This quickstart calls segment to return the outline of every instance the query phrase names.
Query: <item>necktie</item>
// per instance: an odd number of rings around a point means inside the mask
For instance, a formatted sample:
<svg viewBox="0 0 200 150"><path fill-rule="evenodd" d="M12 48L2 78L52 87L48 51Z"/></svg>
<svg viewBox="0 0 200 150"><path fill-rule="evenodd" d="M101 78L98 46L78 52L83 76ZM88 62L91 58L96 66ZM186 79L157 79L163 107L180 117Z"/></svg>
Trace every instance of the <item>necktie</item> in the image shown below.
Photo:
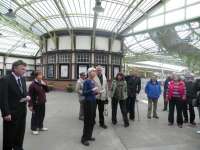
<svg viewBox="0 0 200 150"><path fill-rule="evenodd" d="M20 89L21 93L23 93L23 90L20 78L18 78L18 85Z"/></svg>

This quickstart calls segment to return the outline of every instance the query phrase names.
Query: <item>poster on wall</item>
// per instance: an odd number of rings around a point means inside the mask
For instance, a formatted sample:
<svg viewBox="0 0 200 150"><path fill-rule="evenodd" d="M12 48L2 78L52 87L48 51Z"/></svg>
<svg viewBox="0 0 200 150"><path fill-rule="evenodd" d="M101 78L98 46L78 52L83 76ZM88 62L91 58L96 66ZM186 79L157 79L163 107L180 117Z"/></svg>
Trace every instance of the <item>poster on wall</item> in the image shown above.
<svg viewBox="0 0 200 150"><path fill-rule="evenodd" d="M63 78L68 78L68 65L61 65L60 68L60 77Z"/></svg>
<svg viewBox="0 0 200 150"><path fill-rule="evenodd" d="M80 73L84 72L86 76L87 75L87 71L88 67L85 65L79 65L78 75L78 77Z"/></svg>
<svg viewBox="0 0 200 150"><path fill-rule="evenodd" d="M48 65L47 70L47 77L49 78L53 78L54 76L54 66L52 65Z"/></svg>
<svg viewBox="0 0 200 150"><path fill-rule="evenodd" d="M105 74L106 72L106 67L104 66L102 66L102 74L107 75Z"/></svg>
<svg viewBox="0 0 200 150"><path fill-rule="evenodd" d="M119 69L119 68L120 67L114 67L114 71L113 74L115 78L117 74L120 70Z"/></svg>

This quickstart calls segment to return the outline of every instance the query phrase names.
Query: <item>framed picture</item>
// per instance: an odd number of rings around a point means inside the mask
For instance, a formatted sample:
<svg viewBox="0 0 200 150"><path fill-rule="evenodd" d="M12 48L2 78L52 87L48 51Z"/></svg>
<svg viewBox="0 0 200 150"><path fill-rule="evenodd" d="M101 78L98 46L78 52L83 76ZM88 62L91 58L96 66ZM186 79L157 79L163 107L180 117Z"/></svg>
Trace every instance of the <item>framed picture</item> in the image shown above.
<svg viewBox="0 0 200 150"><path fill-rule="evenodd" d="M84 72L86 76L87 74L88 65L79 65L78 68L77 77L79 77L79 74L83 72Z"/></svg>
<svg viewBox="0 0 200 150"><path fill-rule="evenodd" d="M63 78L68 78L69 76L69 66L67 65L60 65L60 77Z"/></svg>
<svg viewBox="0 0 200 150"><path fill-rule="evenodd" d="M25 74L23 75L26 77L31 77L32 72L34 71L32 70L27 70Z"/></svg>
<svg viewBox="0 0 200 150"><path fill-rule="evenodd" d="M107 66L103 65L101 65L102 69L102 74L104 74L107 78Z"/></svg>
<svg viewBox="0 0 200 150"><path fill-rule="evenodd" d="M47 68L47 78L53 78L54 76L54 65L48 65Z"/></svg>
<svg viewBox="0 0 200 150"><path fill-rule="evenodd" d="M120 68L116 66L113 68L113 77L116 77L117 73L120 72Z"/></svg>

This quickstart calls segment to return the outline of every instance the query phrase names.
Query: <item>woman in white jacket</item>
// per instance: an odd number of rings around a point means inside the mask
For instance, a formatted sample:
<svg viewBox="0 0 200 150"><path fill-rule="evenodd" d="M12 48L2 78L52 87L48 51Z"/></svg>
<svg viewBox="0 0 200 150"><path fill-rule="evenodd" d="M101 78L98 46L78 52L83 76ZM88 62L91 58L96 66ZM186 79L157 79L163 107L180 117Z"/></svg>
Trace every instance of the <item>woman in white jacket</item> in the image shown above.
<svg viewBox="0 0 200 150"><path fill-rule="evenodd" d="M83 120L84 119L83 104L84 97L83 94L83 85L85 78L85 73L83 72L81 73L80 74L80 78L78 80L76 84L76 91L79 97L80 107L79 116L79 120Z"/></svg>

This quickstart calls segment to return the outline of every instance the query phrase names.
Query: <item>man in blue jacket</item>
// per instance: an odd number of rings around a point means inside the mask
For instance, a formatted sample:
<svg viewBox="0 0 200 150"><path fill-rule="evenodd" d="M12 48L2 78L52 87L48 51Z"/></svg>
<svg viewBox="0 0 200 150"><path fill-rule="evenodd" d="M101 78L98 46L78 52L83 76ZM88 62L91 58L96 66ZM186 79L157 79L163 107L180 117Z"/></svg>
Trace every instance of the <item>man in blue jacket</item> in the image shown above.
<svg viewBox="0 0 200 150"><path fill-rule="evenodd" d="M145 89L145 93L147 94L148 100L148 109L147 118L150 119L151 119L152 105L153 103L153 118L159 119L159 118L157 114L157 106L158 100L161 94L161 86L159 82L157 80L156 76L152 76L151 80L147 82Z"/></svg>

